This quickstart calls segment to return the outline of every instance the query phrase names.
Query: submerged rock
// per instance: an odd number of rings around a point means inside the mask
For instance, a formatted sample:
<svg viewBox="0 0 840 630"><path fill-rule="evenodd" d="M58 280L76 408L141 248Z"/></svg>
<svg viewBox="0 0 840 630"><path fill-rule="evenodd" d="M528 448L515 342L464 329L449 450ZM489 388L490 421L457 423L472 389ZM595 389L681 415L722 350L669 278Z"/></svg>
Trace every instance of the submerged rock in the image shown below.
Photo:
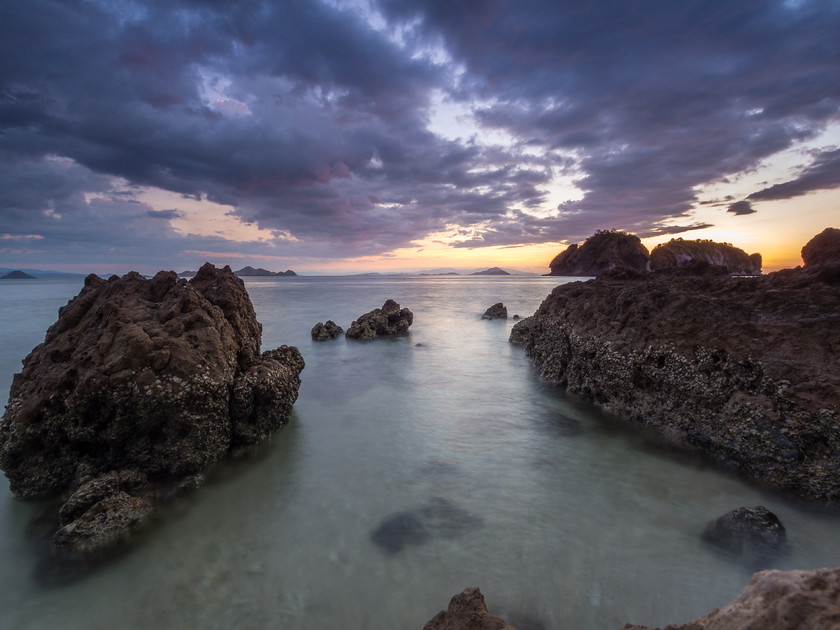
<svg viewBox="0 0 840 630"><path fill-rule="evenodd" d="M507 309L501 301L487 308L483 315L482 314L482 319L486 319L490 320L495 319L507 319Z"/></svg>
<svg viewBox="0 0 840 630"><path fill-rule="evenodd" d="M702 535L704 541L727 553L737 557L755 568L759 567L785 548L786 542L786 534L785 529L778 517L763 506L737 508L722 516L707 526Z"/></svg>
<svg viewBox="0 0 840 630"><path fill-rule="evenodd" d="M755 573L746 587L736 599L720 610L716 609L704 617L682 624L668 625L666 630L791 630L798 628L813 630L834 630L840 626L840 569L818 569L810 571L789 571L771 570ZM626 624L624 630L654 630L645 626Z"/></svg>
<svg viewBox="0 0 840 630"><path fill-rule="evenodd" d="M351 324L346 333L347 338L363 340L372 340L379 336L393 336L407 334L413 322L413 313L407 308L400 308L400 304L389 298L382 306L361 316Z"/></svg>
<svg viewBox="0 0 840 630"><path fill-rule="evenodd" d="M478 587L469 587L460 593L452 597L446 610L441 611L424 626L424 630L515 630L501 618L492 614L488 610L483 596Z"/></svg>
<svg viewBox="0 0 840 630"><path fill-rule="evenodd" d="M723 276L686 278L657 274L629 279L605 277L557 286L533 316L514 325L510 340L522 343L546 379L634 424L649 429L669 445L700 452L729 469L768 486L788 491L809 499L840 501L840 345L840 266L823 264L746 278Z"/></svg>
<svg viewBox="0 0 840 630"><path fill-rule="evenodd" d="M415 509L395 513L385 518L371 535L371 541L389 554L397 553L409 545L419 545L436 536L455 537L470 529L481 525L481 520L443 498L434 496L427 504Z"/></svg>
<svg viewBox="0 0 840 630"><path fill-rule="evenodd" d="M324 341L336 338L345 331L331 320L329 320L325 323L318 322L311 330L311 336L313 340L320 341Z"/></svg>
<svg viewBox="0 0 840 630"><path fill-rule="evenodd" d="M82 558L106 556L149 523L158 505L168 497L200 483L202 473L233 450L260 442L287 421L297 396L304 361L296 348L285 346L260 354L261 329L242 281L229 270L205 264L189 283L172 272L161 272L149 280L134 272L107 280L88 275L83 290L63 308L41 344L25 359L22 372L14 377L7 408L0 424L0 465L7 475L13 493L22 498L64 497L59 513L60 527L52 539L56 551Z"/></svg>

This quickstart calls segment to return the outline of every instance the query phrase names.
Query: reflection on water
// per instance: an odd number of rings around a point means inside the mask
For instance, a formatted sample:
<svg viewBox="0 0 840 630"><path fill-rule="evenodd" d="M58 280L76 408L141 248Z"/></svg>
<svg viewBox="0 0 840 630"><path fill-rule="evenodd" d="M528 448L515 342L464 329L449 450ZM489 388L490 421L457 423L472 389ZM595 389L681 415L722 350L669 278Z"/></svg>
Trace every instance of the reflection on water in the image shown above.
<svg viewBox="0 0 840 630"><path fill-rule="evenodd" d="M661 451L595 410L540 382L521 349L506 342L513 321L479 319L489 305L502 300L510 313L531 314L556 283L556 278L499 278L284 278L247 281L263 330L264 349L284 343L298 345L307 363L292 423L277 433L258 458L227 465L136 549L75 584L47 590L31 579L37 560L24 530L37 508L12 499L4 483L0 494L0 626L26 630L46 627L87 628L420 628L466 585L480 585L491 610L520 622L521 628L620 628L628 621L659 626L696 617L730 601L746 583L751 568L702 544L701 533L708 522L736 507L763 504L780 517L788 532L788 553L773 560L780 569L840 565L840 518L804 511L686 456ZM5 322L0 350L0 378L5 392L24 355L38 342L60 306L79 288L60 284L0 302L0 322ZM381 305L389 297L415 312L415 323L408 338L367 342L309 340L314 323L331 319L345 328L359 315Z"/></svg>

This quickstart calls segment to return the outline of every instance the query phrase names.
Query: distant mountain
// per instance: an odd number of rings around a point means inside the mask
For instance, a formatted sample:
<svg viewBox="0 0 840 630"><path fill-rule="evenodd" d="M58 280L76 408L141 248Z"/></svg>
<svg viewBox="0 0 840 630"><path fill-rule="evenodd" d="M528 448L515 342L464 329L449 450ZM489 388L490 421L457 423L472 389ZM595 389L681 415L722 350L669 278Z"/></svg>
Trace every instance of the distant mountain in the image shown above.
<svg viewBox="0 0 840 630"><path fill-rule="evenodd" d="M20 270L16 270L8 273L0 277L0 280L29 279L37 279L37 277L31 275Z"/></svg>
<svg viewBox="0 0 840 630"><path fill-rule="evenodd" d="M290 270L283 272L274 272L261 268L254 268L250 266L247 266L234 272L237 276L244 277L288 276L298 276L294 271Z"/></svg>
<svg viewBox="0 0 840 630"><path fill-rule="evenodd" d="M469 275L513 275L508 272L502 269L497 267L493 267L482 271L475 272Z"/></svg>
<svg viewBox="0 0 840 630"><path fill-rule="evenodd" d="M193 270L187 270L180 272L178 275L179 277L188 278L194 277L197 273L197 271Z"/></svg>
<svg viewBox="0 0 840 630"><path fill-rule="evenodd" d="M25 273L36 279L41 279L84 278L86 274L62 272L56 271L33 269L26 268L24 269L0 268L0 276L2 276L17 271Z"/></svg>

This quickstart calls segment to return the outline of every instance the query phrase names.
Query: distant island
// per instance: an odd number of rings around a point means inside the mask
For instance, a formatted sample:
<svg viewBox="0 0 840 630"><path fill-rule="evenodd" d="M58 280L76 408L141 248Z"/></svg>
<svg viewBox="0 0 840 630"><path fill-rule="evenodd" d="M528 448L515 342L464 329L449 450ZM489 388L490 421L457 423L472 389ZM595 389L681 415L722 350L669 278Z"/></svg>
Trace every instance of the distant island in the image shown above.
<svg viewBox="0 0 840 630"><path fill-rule="evenodd" d="M492 267L494 268L489 268L485 270L472 273L469 275L513 275L508 272L498 267Z"/></svg>
<svg viewBox="0 0 840 630"><path fill-rule="evenodd" d="M287 270L284 272L274 272L261 268L255 268L251 266L246 266L241 269L233 272L234 274L240 277L291 277L299 275L292 270ZM179 277L192 277L196 275L197 271L188 270L178 273Z"/></svg>
<svg viewBox="0 0 840 630"><path fill-rule="evenodd" d="M0 276L0 280L30 279L38 279L34 276L19 270L15 270L1 277Z"/></svg>

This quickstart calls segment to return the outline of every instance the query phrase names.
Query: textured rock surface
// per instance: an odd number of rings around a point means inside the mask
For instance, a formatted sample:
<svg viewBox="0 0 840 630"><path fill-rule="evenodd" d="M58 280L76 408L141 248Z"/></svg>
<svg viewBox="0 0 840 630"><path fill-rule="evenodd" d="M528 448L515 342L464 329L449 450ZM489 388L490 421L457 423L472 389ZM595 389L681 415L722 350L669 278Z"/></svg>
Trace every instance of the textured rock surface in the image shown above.
<svg viewBox="0 0 840 630"><path fill-rule="evenodd" d="M614 230L612 231L598 231L581 245L573 244L554 258L550 264L550 275L565 276L597 276L608 271L627 270L639 273L647 273L648 267L649 253L637 236Z"/></svg>
<svg viewBox="0 0 840 630"><path fill-rule="evenodd" d="M785 571L773 570L756 573L739 596L723 609L716 609L704 617L686 623L666 626L665 630L792 630L797 629L820 630L835 630L840 627L840 569L818 569L810 571ZM624 630L652 630L645 626L627 624Z"/></svg>
<svg viewBox="0 0 840 630"><path fill-rule="evenodd" d="M286 346L260 354L261 329L242 281L226 267L222 271L207 263L191 281L179 280L174 272L160 272L150 281L134 272L107 280L89 275L81 292L59 311L59 320L48 330L44 342L30 353L11 387L9 403L0 425L0 463L15 494L26 499L61 495L67 499L59 511L61 529L53 537L56 549L84 556L105 554L147 523L163 497L200 483L201 473L235 449L260 442L287 421L296 398L304 362L296 348Z"/></svg>
<svg viewBox="0 0 840 630"><path fill-rule="evenodd" d="M361 316L351 324L346 333L346 337L362 340L372 340L379 336L391 336L407 334L413 322L413 313L407 308L400 308L400 304L389 298L382 306Z"/></svg>
<svg viewBox="0 0 840 630"><path fill-rule="evenodd" d="M483 315L482 314L482 319L507 319L507 309L501 301L487 308Z"/></svg>
<svg viewBox="0 0 840 630"><path fill-rule="evenodd" d="M320 341L324 341L336 338L345 331L331 320L330 320L325 323L319 322L311 329L311 336L313 340Z"/></svg>
<svg viewBox="0 0 840 630"><path fill-rule="evenodd" d="M749 278L721 277L688 278L655 275L623 281L608 277L560 285L547 297L534 316L516 324L510 338L524 344L543 377L637 425L653 429L659 438L673 445L701 452L732 470L767 485L813 499L833 501L840 499L840 333L840 267L820 265Z"/></svg>
<svg viewBox="0 0 840 630"><path fill-rule="evenodd" d="M786 543L786 531L778 517L763 506L742 507L729 512L708 525L702 535L704 541L756 568L760 568L763 563L785 549Z"/></svg>
<svg viewBox="0 0 840 630"><path fill-rule="evenodd" d="M477 587L468 587L462 592L452 597L447 609L440 612L424 626L424 630L515 630L501 618L488 612L483 595Z"/></svg>
<svg viewBox="0 0 840 630"><path fill-rule="evenodd" d="M650 252L650 271L657 271L671 270L680 268L698 270L702 268L720 267L724 273L736 275L757 275L761 273L762 260L760 254L748 254L742 250L727 243L719 243L708 240L693 240L673 239L666 243L658 245Z"/></svg>
<svg viewBox="0 0 840 630"><path fill-rule="evenodd" d="M824 231L814 237L802 248L801 253L802 258L805 265L813 265L829 263L840 263L840 229L834 228L826 228Z"/></svg>

